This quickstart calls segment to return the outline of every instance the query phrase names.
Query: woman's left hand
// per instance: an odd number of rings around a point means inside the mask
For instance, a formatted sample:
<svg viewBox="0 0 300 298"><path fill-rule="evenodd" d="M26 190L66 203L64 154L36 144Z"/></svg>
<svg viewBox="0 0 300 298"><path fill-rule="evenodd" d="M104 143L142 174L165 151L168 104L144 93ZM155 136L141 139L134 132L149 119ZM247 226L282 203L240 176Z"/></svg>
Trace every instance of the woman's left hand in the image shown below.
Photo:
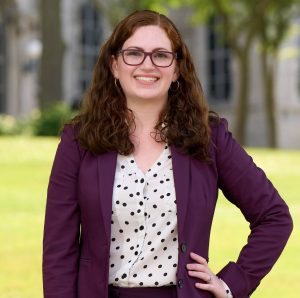
<svg viewBox="0 0 300 298"><path fill-rule="evenodd" d="M208 266L206 259L196 254L191 252L190 255L191 259L192 259L197 263L191 263L186 265L188 272L189 276L195 277L200 279L206 283L196 283L195 286L200 289L211 292L216 298L226 298L227 296L226 291L220 279L212 272Z"/></svg>

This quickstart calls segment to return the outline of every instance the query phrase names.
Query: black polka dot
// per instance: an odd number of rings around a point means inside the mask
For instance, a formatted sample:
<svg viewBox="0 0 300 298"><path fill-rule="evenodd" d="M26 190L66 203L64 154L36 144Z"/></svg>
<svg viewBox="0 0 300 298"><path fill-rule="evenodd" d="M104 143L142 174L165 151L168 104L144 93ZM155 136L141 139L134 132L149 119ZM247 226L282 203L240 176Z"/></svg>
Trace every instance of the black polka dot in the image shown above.
<svg viewBox="0 0 300 298"><path fill-rule="evenodd" d="M165 224L170 225L170 221L169 221Z"/></svg>
<svg viewBox="0 0 300 298"><path fill-rule="evenodd" d="M144 230L144 226L142 224L139 228L139 230L142 230L140 231Z"/></svg>
<svg viewBox="0 0 300 298"><path fill-rule="evenodd" d="M162 267L161 263L159 266L158 264L158 268L162 268Z"/></svg>
<svg viewBox="0 0 300 298"><path fill-rule="evenodd" d="M110 267L113 268L114 266L114 264L111 264Z"/></svg>
<svg viewBox="0 0 300 298"><path fill-rule="evenodd" d="M120 246L118 246L117 245L116 250L120 249Z"/></svg>
<svg viewBox="0 0 300 298"><path fill-rule="evenodd" d="M167 249L167 247L164 247L163 250L166 251Z"/></svg>
<svg viewBox="0 0 300 298"><path fill-rule="evenodd" d="M143 201L140 201L139 204L141 207L143 205Z"/></svg>
<svg viewBox="0 0 300 298"><path fill-rule="evenodd" d="M120 203L118 199L116 202L116 204L119 204Z"/></svg>
<svg viewBox="0 0 300 298"><path fill-rule="evenodd" d="M156 225L156 223L154 223L153 222L152 227L155 227Z"/></svg>
<svg viewBox="0 0 300 298"><path fill-rule="evenodd" d="M126 242L130 242L130 238L128 238L127 237Z"/></svg>
<svg viewBox="0 0 300 298"><path fill-rule="evenodd" d="M149 240L147 244L150 245L151 245L152 242L150 241Z"/></svg>
<svg viewBox="0 0 300 298"><path fill-rule="evenodd" d="M141 180L140 178L140 183L144 183L144 178L142 178Z"/></svg>
<svg viewBox="0 0 300 298"><path fill-rule="evenodd" d="M133 277L136 278L137 276L137 274L133 274Z"/></svg>
<svg viewBox="0 0 300 298"><path fill-rule="evenodd" d="M127 274L124 273L121 278L124 279L127 277Z"/></svg>
<svg viewBox="0 0 300 298"><path fill-rule="evenodd" d="M134 214L134 212L131 212L130 215L133 216Z"/></svg>
<svg viewBox="0 0 300 298"><path fill-rule="evenodd" d="M147 267L147 265L144 265L143 268L146 269Z"/></svg>
<svg viewBox="0 0 300 298"><path fill-rule="evenodd" d="M123 230L121 229L118 231L121 233L123 233Z"/></svg>
<svg viewBox="0 0 300 298"><path fill-rule="evenodd" d="M156 210L157 206L156 203L155 205L154 203L153 208L155 208Z"/></svg>
<svg viewBox="0 0 300 298"><path fill-rule="evenodd" d="M134 160L130 160L131 163L134 163Z"/></svg>
<svg viewBox="0 0 300 298"><path fill-rule="evenodd" d="M133 196L132 192L131 194L129 194L130 197L134 197Z"/></svg>
<svg viewBox="0 0 300 298"><path fill-rule="evenodd" d="M125 224L128 225L130 223L127 221L125 221Z"/></svg>
<svg viewBox="0 0 300 298"><path fill-rule="evenodd" d="M124 255L121 255L120 258L123 259L124 259Z"/></svg>
<svg viewBox="0 0 300 298"><path fill-rule="evenodd" d="M176 266L177 268L177 264L173 264L174 269Z"/></svg>
<svg viewBox="0 0 300 298"><path fill-rule="evenodd" d="M165 215L165 213L163 213L162 212L161 217L164 217Z"/></svg>
<svg viewBox="0 0 300 298"><path fill-rule="evenodd" d="M128 205L125 203L121 204L125 207Z"/></svg>
<svg viewBox="0 0 300 298"><path fill-rule="evenodd" d="M152 253L154 250L154 248L151 248Z"/></svg>
<svg viewBox="0 0 300 298"><path fill-rule="evenodd" d="M157 165L160 166L161 166L161 162L158 162Z"/></svg>
<svg viewBox="0 0 300 298"><path fill-rule="evenodd" d="M153 173L153 177L157 177L157 176L156 172L154 175Z"/></svg>
<svg viewBox="0 0 300 298"><path fill-rule="evenodd" d="M149 273L148 276L151 277L152 275L152 273Z"/></svg>
<svg viewBox="0 0 300 298"><path fill-rule="evenodd" d="M125 185L124 190L127 190L129 188L126 186Z"/></svg>
<svg viewBox="0 0 300 298"><path fill-rule="evenodd" d="M138 208L137 213L140 213L142 211L139 209Z"/></svg>
<svg viewBox="0 0 300 298"><path fill-rule="evenodd" d="M121 169L124 169L126 167L123 165L121 165Z"/></svg>
<svg viewBox="0 0 300 298"><path fill-rule="evenodd" d="M139 285L142 286L143 284L143 282L140 282Z"/></svg>
<svg viewBox="0 0 300 298"><path fill-rule="evenodd" d="M165 182L162 180L160 180L160 183L163 184Z"/></svg>
<svg viewBox="0 0 300 298"><path fill-rule="evenodd" d="M169 254L168 259L171 259L173 257L170 255Z"/></svg>
<svg viewBox="0 0 300 298"><path fill-rule="evenodd" d="M119 279L120 278L115 278L116 283Z"/></svg>
<svg viewBox="0 0 300 298"><path fill-rule="evenodd" d="M134 246L132 246L131 245L130 250L133 250L134 248Z"/></svg>
<svg viewBox="0 0 300 298"><path fill-rule="evenodd" d="M155 282L155 285L159 285L159 283L157 282Z"/></svg>
<svg viewBox="0 0 300 298"><path fill-rule="evenodd" d="M154 259L155 260L159 257L155 256Z"/></svg>
<svg viewBox="0 0 300 298"><path fill-rule="evenodd" d="M163 199L164 197L164 195L161 195L160 198Z"/></svg>
<svg viewBox="0 0 300 298"><path fill-rule="evenodd" d="M112 241L115 241L116 239L117 238L112 238Z"/></svg>
<svg viewBox="0 0 300 298"><path fill-rule="evenodd" d="M122 186L119 184L116 186L119 188Z"/></svg>
<svg viewBox="0 0 300 298"><path fill-rule="evenodd" d="M156 190L155 188L153 192L157 192L157 188Z"/></svg>
<svg viewBox="0 0 300 298"><path fill-rule="evenodd" d="M161 235L161 231L159 231L158 230L157 235Z"/></svg>
<svg viewBox="0 0 300 298"><path fill-rule="evenodd" d="M138 255L138 251L135 251L134 255L135 253L136 257Z"/></svg>
<svg viewBox="0 0 300 298"><path fill-rule="evenodd" d="M167 276L167 273L166 272L162 275Z"/></svg>
<svg viewBox="0 0 300 298"><path fill-rule="evenodd" d="M136 195L139 196L140 194L140 192L137 192Z"/></svg>

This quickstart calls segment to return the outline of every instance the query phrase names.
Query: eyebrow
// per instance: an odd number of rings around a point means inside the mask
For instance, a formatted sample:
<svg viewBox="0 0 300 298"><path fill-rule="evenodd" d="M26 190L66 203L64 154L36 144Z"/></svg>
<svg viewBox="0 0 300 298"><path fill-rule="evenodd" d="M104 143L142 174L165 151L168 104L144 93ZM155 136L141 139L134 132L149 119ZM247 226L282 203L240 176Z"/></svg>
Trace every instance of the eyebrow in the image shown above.
<svg viewBox="0 0 300 298"><path fill-rule="evenodd" d="M151 51L164 51L171 52L173 51L165 48L159 47L156 48L155 48ZM136 49L141 50L145 52L146 52L143 48L135 46L131 46L125 49Z"/></svg>

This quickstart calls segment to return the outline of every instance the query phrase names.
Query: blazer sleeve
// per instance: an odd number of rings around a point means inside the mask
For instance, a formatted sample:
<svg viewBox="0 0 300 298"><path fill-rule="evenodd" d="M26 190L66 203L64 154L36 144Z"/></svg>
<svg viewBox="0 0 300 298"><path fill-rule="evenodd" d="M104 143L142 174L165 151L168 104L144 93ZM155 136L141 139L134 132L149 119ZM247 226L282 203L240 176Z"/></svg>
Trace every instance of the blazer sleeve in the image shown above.
<svg viewBox="0 0 300 298"><path fill-rule="evenodd" d="M287 206L280 196L277 191L261 169L256 166L252 159L234 139L228 129L227 120L221 119L221 122L216 129L215 141L216 149L216 163L218 174L218 186L223 192L226 198L239 208L250 225L250 233L247 243L241 250L236 262L229 262L217 275L224 280L231 290L235 298L244 298L249 297L259 284L261 280L270 270L282 252L292 230L292 220Z"/></svg>
<svg viewBox="0 0 300 298"><path fill-rule="evenodd" d="M69 125L65 126L58 146L49 180L45 217L43 247L43 285L45 298L77 298L77 279L78 267L79 245L80 223L80 214L77 199L77 179L80 163L80 151L77 143L74 139L74 129Z"/></svg>

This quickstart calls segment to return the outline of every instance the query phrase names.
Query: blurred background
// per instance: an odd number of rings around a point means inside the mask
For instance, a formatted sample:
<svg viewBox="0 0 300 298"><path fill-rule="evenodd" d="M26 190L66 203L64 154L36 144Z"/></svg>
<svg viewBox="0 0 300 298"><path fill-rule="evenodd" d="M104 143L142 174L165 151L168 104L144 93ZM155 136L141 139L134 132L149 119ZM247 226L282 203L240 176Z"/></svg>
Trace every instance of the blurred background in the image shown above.
<svg viewBox="0 0 300 298"><path fill-rule="evenodd" d="M63 122L75 115L84 94L89 85L99 49L108 37L115 24L126 15L136 9L152 9L168 15L180 30L190 50L210 108L229 120L230 128L238 140L253 156L258 165L262 166L280 192L289 204L295 220L295 230L287 249L271 277L267 277L263 290L259 290L252 297L298 297L300 290L300 262L298 254L300 247L299 228L300 205L297 186L300 179L300 0L121 0L0 0L0 226L0 298L42 297L41 270L41 254L42 232L47 183L58 140L58 132ZM218 271L230 257L236 259L239 250L244 243L248 232L248 227L239 224L245 219L222 199L217 214L221 218L215 221L212 234L213 266ZM224 230L234 232L234 236Z"/></svg>

